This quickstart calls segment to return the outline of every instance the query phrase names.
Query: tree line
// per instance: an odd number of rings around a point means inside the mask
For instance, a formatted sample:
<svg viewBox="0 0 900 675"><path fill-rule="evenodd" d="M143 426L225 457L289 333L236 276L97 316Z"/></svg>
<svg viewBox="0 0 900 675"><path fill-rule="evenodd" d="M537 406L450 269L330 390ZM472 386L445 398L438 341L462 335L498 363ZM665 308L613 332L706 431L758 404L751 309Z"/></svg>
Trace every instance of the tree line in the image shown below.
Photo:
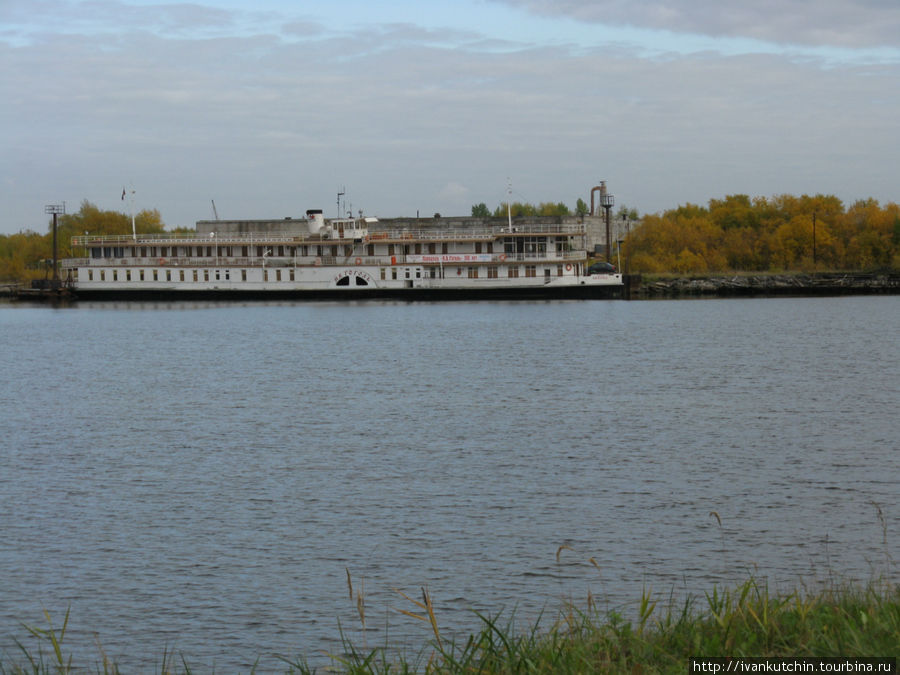
<svg viewBox="0 0 900 675"><path fill-rule="evenodd" d="M0 282L19 282L52 276L52 222L51 220L44 234L28 230L10 235L0 235ZM83 201L77 213L59 215L57 225L57 250L59 258L76 257L82 252L73 249L71 245L72 237L82 235L130 235L132 231L131 215L123 213L101 210L89 201ZM135 229L142 233L164 233L166 229L158 210L143 210L135 215Z"/></svg>
<svg viewBox="0 0 900 675"><path fill-rule="evenodd" d="M772 198L731 195L721 199L712 199L706 207L689 204L654 215L647 215L628 235L623 253L627 258L632 272L698 274L733 271L900 270L900 206L892 202L882 206L874 199L859 200L846 209L837 197L828 195L804 196L779 195Z"/></svg>
<svg viewBox="0 0 900 675"><path fill-rule="evenodd" d="M581 216L588 215L590 211L589 207L583 199L578 198L573 212L564 202L553 203L549 202L543 202L536 205L528 203L514 202L510 203L508 209L506 201L502 203L492 211L484 202L472 206L471 213L472 217L489 218L505 218L509 215L514 218L521 217L546 217L580 215ZM637 210L622 206L617 213L618 219L628 218L633 221L639 218Z"/></svg>

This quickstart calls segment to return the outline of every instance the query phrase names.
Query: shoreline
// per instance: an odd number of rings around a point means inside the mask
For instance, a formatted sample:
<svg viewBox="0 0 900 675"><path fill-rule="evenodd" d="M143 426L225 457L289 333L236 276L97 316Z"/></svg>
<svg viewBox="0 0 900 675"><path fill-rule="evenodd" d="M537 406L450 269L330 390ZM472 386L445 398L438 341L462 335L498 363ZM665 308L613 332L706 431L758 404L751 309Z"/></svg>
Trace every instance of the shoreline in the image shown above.
<svg viewBox="0 0 900 675"><path fill-rule="evenodd" d="M823 272L815 273L733 275L689 275L668 279L642 280L641 275L627 275L627 297L634 300L715 297L816 297L858 295L900 295L900 274L892 273L871 274Z"/></svg>
<svg viewBox="0 0 900 675"><path fill-rule="evenodd" d="M624 285L620 297L627 300L675 299L684 298L794 297L817 297L867 295L900 295L900 273L860 273L823 272L819 273L686 275L660 279L655 275L645 280L641 274L623 274ZM44 289L25 288L23 284L7 283L0 285L0 299L8 301L77 302L78 298L70 296L65 290L55 291ZM169 294L168 300L222 299L214 293L185 294L180 292ZM253 299L281 299L278 291L259 295ZM463 299L459 297L440 297L442 293L435 293L433 299ZM430 299L427 291L415 299ZM361 295L354 295L353 300L369 299ZM235 296L246 300L251 294ZM304 294L297 294L296 299L305 299ZM136 295L135 300L145 299ZM329 299L341 299L336 295ZM488 296L483 299L496 299Z"/></svg>

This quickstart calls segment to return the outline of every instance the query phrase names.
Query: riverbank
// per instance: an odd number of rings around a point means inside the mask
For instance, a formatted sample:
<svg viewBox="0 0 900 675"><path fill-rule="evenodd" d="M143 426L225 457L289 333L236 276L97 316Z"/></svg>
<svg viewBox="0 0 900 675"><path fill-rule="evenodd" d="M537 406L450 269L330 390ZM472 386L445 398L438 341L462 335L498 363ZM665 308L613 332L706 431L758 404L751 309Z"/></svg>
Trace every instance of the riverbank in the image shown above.
<svg viewBox="0 0 900 675"><path fill-rule="evenodd" d="M632 278L629 297L633 299L700 297L833 296L847 295L900 294L900 274L892 273L871 274L855 273L832 273L817 273L697 276Z"/></svg>
<svg viewBox="0 0 900 675"><path fill-rule="evenodd" d="M881 295L900 294L900 273L867 274L859 273L824 272L812 274L741 274L706 276L643 276L639 274L624 275L624 297L631 300L691 297L761 297L865 295ZM70 299L67 289L52 290L41 288L27 288L22 284L0 284L0 297L12 300L45 300L57 301Z"/></svg>
<svg viewBox="0 0 900 675"><path fill-rule="evenodd" d="M405 597L415 605L414 611L398 610L422 621L428 643L414 655L392 655L386 647L364 648L347 637L354 629L340 628L343 654L333 656L325 672L354 673L580 673L584 672L629 673L642 672L683 673L702 659L741 660L751 669L755 659L781 659L795 665L798 659L829 661L832 669L839 663L843 669L869 664L884 673L896 673L897 646L900 642L900 587L880 582L866 586L829 589L816 593L771 594L766 586L752 579L731 590L713 589L705 595L705 607L698 609L696 600L687 600L681 606L657 611L657 601L646 594L639 600L634 620L628 621L617 611L598 612L590 595L584 611L571 605L562 610L550 628L519 631L511 618L481 616L483 628L463 641L453 641L439 630L440 617L426 591L420 601ZM72 662L65 646L68 612L56 628L25 627L37 643L18 642L22 654L17 662L0 656L0 673L69 673L89 665ZM172 652L160 655L160 673L198 673L188 655ZM286 673L317 673L304 657L278 657ZM99 661L86 669L118 674L120 668L105 657L98 638Z"/></svg>

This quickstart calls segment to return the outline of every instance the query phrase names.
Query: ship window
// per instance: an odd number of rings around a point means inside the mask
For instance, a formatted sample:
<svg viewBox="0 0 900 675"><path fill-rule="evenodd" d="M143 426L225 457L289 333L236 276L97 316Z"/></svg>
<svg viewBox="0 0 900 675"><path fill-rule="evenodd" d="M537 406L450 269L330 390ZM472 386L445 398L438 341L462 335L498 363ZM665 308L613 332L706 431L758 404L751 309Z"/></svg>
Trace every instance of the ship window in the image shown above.
<svg viewBox="0 0 900 675"><path fill-rule="evenodd" d="M88 270L88 281L93 281L93 270Z"/></svg>
<svg viewBox="0 0 900 675"><path fill-rule="evenodd" d="M496 266L489 266L487 270L487 277L495 279L498 278L498 267Z"/></svg>
<svg viewBox="0 0 900 675"><path fill-rule="evenodd" d="M118 281L118 270L113 270L112 273L112 280L114 281Z"/></svg>
<svg viewBox="0 0 900 675"><path fill-rule="evenodd" d="M469 267L468 270L468 278L473 279L477 279L478 277L478 268L476 267Z"/></svg>
<svg viewBox="0 0 900 675"><path fill-rule="evenodd" d="M367 286L368 282L363 278L358 276L355 279L355 284L358 286Z"/></svg>
<svg viewBox="0 0 900 675"><path fill-rule="evenodd" d="M476 242L475 245L475 253L478 254L482 253L482 243L480 242Z"/></svg>
<svg viewBox="0 0 900 675"><path fill-rule="evenodd" d="M416 254L420 254L422 253L421 244L422 243L416 243L414 253Z"/></svg>
<svg viewBox="0 0 900 675"><path fill-rule="evenodd" d="M263 270L263 280L267 282L268 280L268 270Z"/></svg>
<svg viewBox="0 0 900 675"><path fill-rule="evenodd" d="M493 253L493 242L488 242L487 245L487 253Z"/></svg>
<svg viewBox="0 0 900 675"><path fill-rule="evenodd" d="M242 281L246 282L247 280L247 271L246 269L242 269L241 272Z"/></svg>
<svg viewBox="0 0 900 675"><path fill-rule="evenodd" d="M218 281L220 280L220 270L216 269L218 270L215 270L215 280Z"/></svg>
<svg viewBox="0 0 900 675"><path fill-rule="evenodd" d="M508 278L519 278L519 269L518 265L508 266Z"/></svg>
<svg viewBox="0 0 900 675"><path fill-rule="evenodd" d="M441 253L443 254L447 254L448 252L448 244L444 241L441 246Z"/></svg>
<svg viewBox="0 0 900 675"><path fill-rule="evenodd" d="M158 281L158 270L154 269L153 272L153 281Z"/></svg>
<svg viewBox="0 0 900 675"><path fill-rule="evenodd" d="M193 269L193 281L196 282L199 280L199 271L195 269L194 271Z"/></svg>
<svg viewBox="0 0 900 675"><path fill-rule="evenodd" d="M397 270L396 268L392 268L391 271L391 278L394 280L398 279L397 278Z"/></svg>
<svg viewBox="0 0 900 675"><path fill-rule="evenodd" d="M181 282L185 281L185 274L184 270L180 270L179 273L179 281L181 281Z"/></svg>
<svg viewBox="0 0 900 675"><path fill-rule="evenodd" d="M432 242L428 244L428 253L431 254L435 254L436 252L436 243Z"/></svg>
<svg viewBox="0 0 900 675"><path fill-rule="evenodd" d="M525 276L528 277L536 277L536 266L534 265L526 265L525 268Z"/></svg>
<svg viewBox="0 0 900 675"><path fill-rule="evenodd" d="M280 282L282 280L281 277L281 270L276 270L276 281Z"/></svg>
<svg viewBox="0 0 900 675"><path fill-rule="evenodd" d="M166 270L166 281L171 281L171 270Z"/></svg>
<svg viewBox="0 0 900 675"><path fill-rule="evenodd" d="M291 282L295 281L295 271L296 270L292 269L289 272L289 277Z"/></svg>
<svg viewBox="0 0 900 675"><path fill-rule="evenodd" d="M225 272L225 281L230 280L230 269L226 269Z"/></svg>
<svg viewBox="0 0 900 675"><path fill-rule="evenodd" d="M126 273L126 281L131 281L131 270L127 270Z"/></svg>
<svg viewBox="0 0 900 675"><path fill-rule="evenodd" d="M205 270L204 271L204 281L209 281L209 270L207 269Z"/></svg>
<svg viewBox="0 0 900 675"><path fill-rule="evenodd" d="M380 270L380 274L381 280L385 280L386 278L386 268L382 267Z"/></svg>
<svg viewBox="0 0 900 675"><path fill-rule="evenodd" d="M100 270L100 281L105 281L105 272L104 270Z"/></svg>
<svg viewBox="0 0 900 675"><path fill-rule="evenodd" d="M339 286L349 286L350 281L349 276L345 276L343 277L337 281L336 285Z"/></svg>
<svg viewBox="0 0 900 675"><path fill-rule="evenodd" d="M145 270L141 269L139 272L139 277L140 281L144 281L145 279Z"/></svg>

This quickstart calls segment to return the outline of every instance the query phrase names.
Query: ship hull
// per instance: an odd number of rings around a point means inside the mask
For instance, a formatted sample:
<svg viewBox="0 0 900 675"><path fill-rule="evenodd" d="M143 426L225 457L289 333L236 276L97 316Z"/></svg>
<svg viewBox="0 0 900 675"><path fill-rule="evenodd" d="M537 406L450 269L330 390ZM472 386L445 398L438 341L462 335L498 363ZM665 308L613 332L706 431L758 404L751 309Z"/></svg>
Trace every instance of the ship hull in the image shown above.
<svg viewBox="0 0 900 675"><path fill-rule="evenodd" d="M285 301L289 300L332 301L395 300L415 302L432 301L536 300L585 300L618 299L622 297L623 285L607 285L585 284L562 286L519 286L472 288L383 288L292 290L178 289L75 289L72 293L72 299L88 301L165 301L181 300L202 301Z"/></svg>

